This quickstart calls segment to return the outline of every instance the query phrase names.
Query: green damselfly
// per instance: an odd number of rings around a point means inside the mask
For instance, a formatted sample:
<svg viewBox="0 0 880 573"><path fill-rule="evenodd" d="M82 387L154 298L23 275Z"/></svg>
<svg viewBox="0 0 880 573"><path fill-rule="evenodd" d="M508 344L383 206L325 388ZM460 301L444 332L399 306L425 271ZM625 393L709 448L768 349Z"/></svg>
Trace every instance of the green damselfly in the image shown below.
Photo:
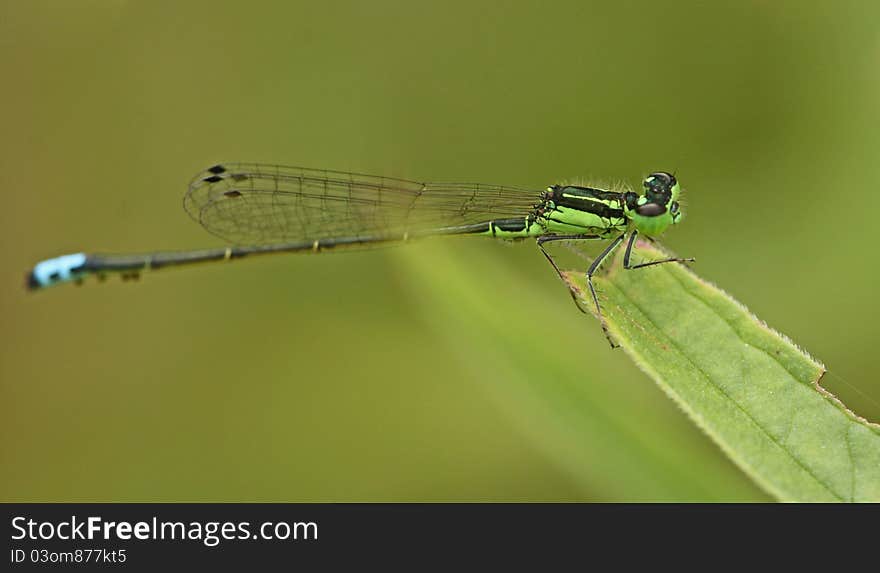
<svg viewBox="0 0 880 573"><path fill-rule="evenodd" d="M118 273L125 279L135 278L143 271L201 262L228 261L260 254L305 252L314 253L345 247L367 247L441 235L477 235L510 240L533 238L558 275L563 275L545 245L551 241L608 240L612 241L586 270L587 282L602 328L611 343L592 280L595 271L629 235L623 263L626 270L693 259L672 258L631 265L629 256L638 233L654 237L681 220L680 185L671 173L655 172L644 179L642 195L629 190L605 190L579 185L553 185L544 190L468 183L430 183L344 172L262 164L231 163L216 165L198 174L190 184L183 203L187 213L207 230L235 245L221 248L140 254L71 254L39 262L27 275L27 286L34 290L65 282L81 282L85 276ZM577 295L569 290L582 311Z"/></svg>

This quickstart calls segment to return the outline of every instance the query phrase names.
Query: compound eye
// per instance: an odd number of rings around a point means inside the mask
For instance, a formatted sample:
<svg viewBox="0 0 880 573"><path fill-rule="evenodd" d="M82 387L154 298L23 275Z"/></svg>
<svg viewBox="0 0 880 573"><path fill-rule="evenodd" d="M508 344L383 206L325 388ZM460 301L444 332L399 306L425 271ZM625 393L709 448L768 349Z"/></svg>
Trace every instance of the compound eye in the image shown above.
<svg viewBox="0 0 880 573"><path fill-rule="evenodd" d="M666 208L660 204L654 203L645 203L635 209L636 213L642 216L651 217L661 215L666 212Z"/></svg>
<svg viewBox="0 0 880 573"><path fill-rule="evenodd" d="M644 182L644 186L648 192L661 193L669 192L676 182L674 176L666 172L654 172L647 177Z"/></svg>
<svg viewBox="0 0 880 573"><path fill-rule="evenodd" d="M654 172L648 176L645 180L644 184L646 188L652 189L660 187L665 187L669 185L670 178L668 174L664 172Z"/></svg>

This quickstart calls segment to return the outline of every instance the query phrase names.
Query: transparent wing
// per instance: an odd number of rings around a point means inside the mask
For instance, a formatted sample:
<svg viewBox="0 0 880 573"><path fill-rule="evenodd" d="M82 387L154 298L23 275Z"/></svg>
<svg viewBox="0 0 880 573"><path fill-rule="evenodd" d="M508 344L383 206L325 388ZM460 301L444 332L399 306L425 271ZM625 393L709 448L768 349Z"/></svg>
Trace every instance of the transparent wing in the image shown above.
<svg viewBox="0 0 880 573"><path fill-rule="evenodd" d="M361 236L398 236L404 233L427 234L432 230L502 218L525 217L540 200L541 193L533 190L493 185L450 183L427 183L352 173L262 164L230 163L215 166L197 175L191 183L184 199L185 211L211 233L237 244L260 244Z"/></svg>

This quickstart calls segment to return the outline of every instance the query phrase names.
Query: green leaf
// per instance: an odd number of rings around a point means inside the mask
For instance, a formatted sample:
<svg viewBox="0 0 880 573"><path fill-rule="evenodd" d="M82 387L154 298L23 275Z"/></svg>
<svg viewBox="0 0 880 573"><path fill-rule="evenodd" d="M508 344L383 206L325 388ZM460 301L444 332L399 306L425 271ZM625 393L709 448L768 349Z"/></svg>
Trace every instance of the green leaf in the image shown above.
<svg viewBox="0 0 880 573"><path fill-rule="evenodd" d="M576 311L567 293L534 244L511 245L462 239L426 241L388 252L402 263L394 274L425 331L432 333L434 351L454 362L472 377L473 391L486 394L507 416L526 445L540 449L581 491L580 499L611 501L759 501L767 498L733 466L670 404L660 403L665 397L636 370L623 352L610 350L593 318ZM531 471L512 456L510 484L529 479ZM461 394L462 408L466 413L470 396ZM450 424L460 414L451 412ZM559 500L550 491L547 499ZM475 444L484 438L475 435Z"/></svg>
<svg viewBox="0 0 880 573"><path fill-rule="evenodd" d="M826 368L782 335L767 326L726 293L696 276L685 265L670 263L629 271L623 269L618 253L618 260L606 262L606 272L593 278L610 332L623 349L741 468L768 492L783 501L880 501L880 427L855 415L819 384ZM656 260L670 256L655 246L640 244L634 252L636 260ZM569 284L589 302L583 271L566 273Z"/></svg>

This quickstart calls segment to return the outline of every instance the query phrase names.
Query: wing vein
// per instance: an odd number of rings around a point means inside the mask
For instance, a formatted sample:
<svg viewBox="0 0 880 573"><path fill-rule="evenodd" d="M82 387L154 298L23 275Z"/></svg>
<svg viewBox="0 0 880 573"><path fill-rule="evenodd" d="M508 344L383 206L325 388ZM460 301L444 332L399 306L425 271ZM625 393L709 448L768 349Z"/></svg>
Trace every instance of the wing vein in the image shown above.
<svg viewBox="0 0 880 573"><path fill-rule="evenodd" d="M394 236L409 233L429 234L430 230L477 223L494 219L525 216L532 212L541 195L539 191L522 188L471 183L427 183L362 174L275 165L232 163L213 167L193 178L185 197L184 205L188 213L208 231L236 244L268 244L281 242L365 236Z"/></svg>

